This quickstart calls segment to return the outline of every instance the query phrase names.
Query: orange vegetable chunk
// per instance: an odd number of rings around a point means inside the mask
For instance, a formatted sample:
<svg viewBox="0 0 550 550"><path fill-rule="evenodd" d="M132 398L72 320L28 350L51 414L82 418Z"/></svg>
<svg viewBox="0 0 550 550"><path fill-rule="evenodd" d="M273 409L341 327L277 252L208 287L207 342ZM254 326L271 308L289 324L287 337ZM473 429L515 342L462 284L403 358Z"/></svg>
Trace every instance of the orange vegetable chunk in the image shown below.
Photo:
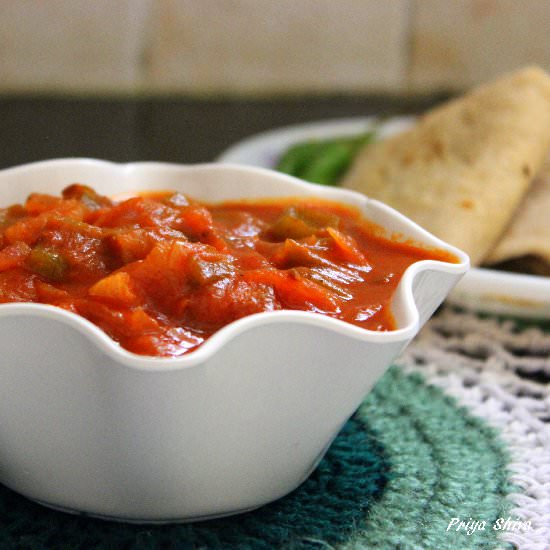
<svg viewBox="0 0 550 550"><path fill-rule="evenodd" d="M22 266L30 253L31 249L26 243L19 241L7 246L4 249L0 250L0 271L5 271L17 267Z"/></svg>
<svg viewBox="0 0 550 550"><path fill-rule="evenodd" d="M95 283L88 291L89 295L97 298L101 298L114 303L128 307L139 305L139 299L138 295L133 289L133 284L130 275L126 272L120 271L106 277Z"/></svg>

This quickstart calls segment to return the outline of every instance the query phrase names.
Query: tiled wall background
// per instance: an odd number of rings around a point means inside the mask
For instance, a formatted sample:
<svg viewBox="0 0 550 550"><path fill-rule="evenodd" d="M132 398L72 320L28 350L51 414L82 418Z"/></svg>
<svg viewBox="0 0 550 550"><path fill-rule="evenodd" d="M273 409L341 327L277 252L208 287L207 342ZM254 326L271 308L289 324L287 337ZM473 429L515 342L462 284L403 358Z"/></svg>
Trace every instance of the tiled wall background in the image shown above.
<svg viewBox="0 0 550 550"><path fill-rule="evenodd" d="M461 90L500 73L528 64L538 64L550 70L550 0L0 0L0 93L79 93L104 94L259 95L314 93L383 93L402 94Z"/></svg>

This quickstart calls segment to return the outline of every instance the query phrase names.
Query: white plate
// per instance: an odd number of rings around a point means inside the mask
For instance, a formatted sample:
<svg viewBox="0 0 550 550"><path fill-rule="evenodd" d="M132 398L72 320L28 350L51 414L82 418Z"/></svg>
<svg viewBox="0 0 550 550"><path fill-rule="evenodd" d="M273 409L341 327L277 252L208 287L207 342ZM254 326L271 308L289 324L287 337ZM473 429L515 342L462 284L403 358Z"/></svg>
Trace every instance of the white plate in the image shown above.
<svg viewBox="0 0 550 550"><path fill-rule="evenodd" d="M550 318L550 278L544 277L503 272L481 268L474 268L463 278L448 298L450 302L478 310L487 312L537 318ZM270 168L274 168L281 154L292 144L309 139L320 139L341 136L353 135L369 130L378 121L376 117L351 118L320 121L284 127L252 136L230 147L218 157L217 162L242 164ZM384 137L394 134L410 126L415 117L396 117L379 124L379 136Z"/></svg>

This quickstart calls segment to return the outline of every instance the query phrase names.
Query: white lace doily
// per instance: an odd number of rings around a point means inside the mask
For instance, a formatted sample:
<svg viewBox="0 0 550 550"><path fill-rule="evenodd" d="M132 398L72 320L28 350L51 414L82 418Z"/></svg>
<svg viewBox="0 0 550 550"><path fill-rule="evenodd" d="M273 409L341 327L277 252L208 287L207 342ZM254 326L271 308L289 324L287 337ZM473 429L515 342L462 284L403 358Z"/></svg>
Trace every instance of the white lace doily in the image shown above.
<svg viewBox="0 0 550 550"><path fill-rule="evenodd" d="M482 417L499 431L510 452L510 480L517 490L508 496L513 504L511 515L520 520L532 523L529 530L502 530L500 539L522 549L535 550L550 550L550 334L535 324L526 326L511 320L500 320L493 317L482 318L474 313L461 311L447 307L431 320L397 362L407 370L420 370L429 380L457 399L460 404L468 407L472 414Z"/></svg>

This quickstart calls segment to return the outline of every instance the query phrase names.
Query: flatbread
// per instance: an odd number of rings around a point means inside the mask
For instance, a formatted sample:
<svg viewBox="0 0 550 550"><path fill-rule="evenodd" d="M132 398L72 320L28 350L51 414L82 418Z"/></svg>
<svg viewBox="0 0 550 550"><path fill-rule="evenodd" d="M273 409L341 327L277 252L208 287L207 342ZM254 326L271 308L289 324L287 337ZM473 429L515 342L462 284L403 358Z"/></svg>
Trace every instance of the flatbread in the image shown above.
<svg viewBox="0 0 550 550"><path fill-rule="evenodd" d="M514 262L517 268L523 264L524 270L544 275L550 275L550 158L547 158L545 165L532 184L496 247L489 255L484 263L491 264L506 262Z"/></svg>
<svg viewBox="0 0 550 550"><path fill-rule="evenodd" d="M365 147L343 179L343 185L389 204L440 238L462 249L469 254L473 265L479 264L494 246L519 204L535 174L540 170L550 146L550 77L539 68L527 68L483 86L464 96L446 103L423 116L412 128L398 135Z"/></svg>

